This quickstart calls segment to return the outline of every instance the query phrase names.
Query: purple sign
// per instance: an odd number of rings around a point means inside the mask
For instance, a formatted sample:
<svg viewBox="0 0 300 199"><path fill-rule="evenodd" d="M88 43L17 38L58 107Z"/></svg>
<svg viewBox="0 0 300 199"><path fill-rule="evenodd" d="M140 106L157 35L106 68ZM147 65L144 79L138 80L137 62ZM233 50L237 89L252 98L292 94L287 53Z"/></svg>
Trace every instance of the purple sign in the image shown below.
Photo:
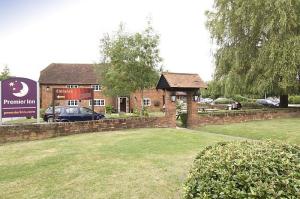
<svg viewBox="0 0 300 199"><path fill-rule="evenodd" d="M37 117L37 82L26 78L20 78L16 77L1 81L1 108L2 118L17 117Z"/></svg>

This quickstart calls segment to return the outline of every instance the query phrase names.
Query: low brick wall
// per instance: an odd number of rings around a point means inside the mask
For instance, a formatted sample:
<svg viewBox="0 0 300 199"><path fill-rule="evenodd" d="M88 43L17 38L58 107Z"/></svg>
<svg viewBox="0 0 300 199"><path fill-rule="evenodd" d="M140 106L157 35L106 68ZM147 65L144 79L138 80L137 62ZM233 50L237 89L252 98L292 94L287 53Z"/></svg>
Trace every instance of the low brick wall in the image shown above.
<svg viewBox="0 0 300 199"><path fill-rule="evenodd" d="M188 127L190 128L194 128L207 125L223 124L234 123L239 123L248 121L259 120L265 120L277 118L296 117L300 117L300 109L296 109L295 108L291 109L276 109L256 111L230 111L222 113L217 113L219 112L213 113L199 114L197 118L193 118L192 124Z"/></svg>
<svg viewBox="0 0 300 199"><path fill-rule="evenodd" d="M162 128L175 127L175 118L168 116L170 117L153 117L137 118L115 119L108 119L96 121L77 122L69 123L48 123L34 124L8 125L0 126L0 143L35 140L64 136L76 134L119 130L137 128ZM194 128L207 125L217 124L236 123L257 120L263 120L276 118L293 117L300 117L300 109L271 109L273 110L259 111L233 111L222 113L214 113L200 114L195 117L193 117L192 122L189 128Z"/></svg>
<svg viewBox="0 0 300 199"><path fill-rule="evenodd" d="M154 128L175 127L174 125L175 123L171 121L166 117L148 117L146 118L137 118L115 119L108 119L96 121L77 122L69 123L50 123L32 124L14 125L10 125L0 126L0 143L35 140L50 138L61 136L65 136L75 134L95 132L111 131L135 128Z"/></svg>

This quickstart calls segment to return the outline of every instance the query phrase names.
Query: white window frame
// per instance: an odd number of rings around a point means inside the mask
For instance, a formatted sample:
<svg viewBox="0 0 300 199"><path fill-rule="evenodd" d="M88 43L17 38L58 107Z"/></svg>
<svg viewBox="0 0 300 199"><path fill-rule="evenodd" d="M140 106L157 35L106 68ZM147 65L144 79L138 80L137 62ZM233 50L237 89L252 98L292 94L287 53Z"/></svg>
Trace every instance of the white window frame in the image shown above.
<svg viewBox="0 0 300 199"><path fill-rule="evenodd" d="M105 99L94 99L95 103L94 102L94 106L105 106ZM92 100L89 100L89 106L92 106ZM98 105L96 101L100 102L99 103ZM104 103L101 103L102 102Z"/></svg>
<svg viewBox="0 0 300 199"><path fill-rule="evenodd" d="M93 90L94 91L101 91L101 85L99 84L94 84L96 85L91 85L91 87Z"/></svg>
<svg viewBox="0 0 300 199"><path fill-rule="evenodd" d="M149 98L143 98L143 105L148 107L151 106L151 99ZM145 105L145 102L149 102L147 103Z"/></svg>
<svg viewBox="0 0 300 199"><path fill-rule="evenodd" d="M68 100L67 102L68 106L73 107L79 106L78 105L78 100Z"/></svg>
<svg viewBox="0 0 300 199"><path fill-rule="evenodd" d="M78 88L79 86L80 85L71 84L66 86L68 88Z"/></svg>

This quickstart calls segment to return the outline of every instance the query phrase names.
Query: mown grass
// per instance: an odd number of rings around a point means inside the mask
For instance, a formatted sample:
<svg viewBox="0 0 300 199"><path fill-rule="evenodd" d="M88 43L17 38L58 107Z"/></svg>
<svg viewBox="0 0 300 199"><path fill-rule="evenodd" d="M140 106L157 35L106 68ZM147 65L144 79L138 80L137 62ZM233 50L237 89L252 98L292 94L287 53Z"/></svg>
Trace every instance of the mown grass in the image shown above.
<svg viewBox="0 0 300 199"><path fill-rule="evenodd" d="M197 130L177 129L141 129L103 133L84 134L37 141L3 144L0 148L0 198L106 198L143 198L147 199L156 198L162 199L167 198L182 198L182 184L186 178L194 158L204 147L222 141L246 139L271 139L300 144L300 118L291 118L265 121L259 121L235 124L207 126Z"/></svg>
<svg viewBox="0 0 300 199"><path fill-rule="evenodd" d="M202 131L218 134L221 134L246 138L262 140L265 139L269 139L283 141L295 144L300 144L300 118L290 118L286 119L276 119L264 121L259 121L229 124L225 125L209 125L198 129Z"/></svg>
<svg viewBox="0 0 300 199"><path fill-rule="evenodd" d="M24 118L20 118L18 119L14 119L3 122L3 124L24 124L37 123L37 119L31 118L30 119ZM41 117L39 121L40 123L44 122L42 118Z"/></svg>
<svg viewBox="0 0 300 199"><path fill-rule="evenodd" d="M195 156L202 148L220 141L226 141L238 138L183 129L139 129L103 134L97 133L78 135L38 141L7 144L0 146L0 192L2 198L148 198L181 198L182 190L182 185Z"/></svg>

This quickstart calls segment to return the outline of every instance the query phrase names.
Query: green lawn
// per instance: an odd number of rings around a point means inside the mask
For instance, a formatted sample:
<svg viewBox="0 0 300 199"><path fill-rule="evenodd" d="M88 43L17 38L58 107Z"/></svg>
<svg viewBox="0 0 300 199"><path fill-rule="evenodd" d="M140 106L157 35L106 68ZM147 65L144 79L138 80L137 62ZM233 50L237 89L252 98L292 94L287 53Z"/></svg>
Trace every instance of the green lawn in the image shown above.
<svg viewBox="0 0 300 199"><path fill-rule="evenodd" d="M296 144L300 144L300 118L290 118L286 119L276 119L264 121L247 122L243 123L239 123L224 125L212 125L203 127L198 130L208 132L212 133L228 135L233 136L243 137L253 139L270 139L283 141Z"/></svg>
<svg viewBox="0 0 300 199"><path fill-rule="evenodd" d="M206 133L183 129L140 129L102 134L92 133L38 141L6 144L0 147L0 198L97 198L181 198L182 184L195 156L203 147L217 142L238 139L229 136Z"/></svg>
<svg viewBox="0 0 300 199"><path fill-rule="evenodd" d="M9 143L0 146L0 198L105 198L129 198L161 199L170 198L182 198L182 184L186 178L195 156L204 147L221 141L225 141L248 138L255 139L275 139L300 144L300 118L292 118L290 119L279 119L267 121L260 121L226 125L208 126L198 130L176 129L141 129L103 133L84 134L30 142Z"/></svg>
<svg viewBox="0 0 300 199"><path fill-rule="evenodd" d="M9 120L5 122L2 123L7 124L23 124L36 123L37 121L38 120L33 118L29 119L25 118L21 118L19 119ZM40 118L39 122L40 120L40 122L44 122L42 118Z"/></svg>

